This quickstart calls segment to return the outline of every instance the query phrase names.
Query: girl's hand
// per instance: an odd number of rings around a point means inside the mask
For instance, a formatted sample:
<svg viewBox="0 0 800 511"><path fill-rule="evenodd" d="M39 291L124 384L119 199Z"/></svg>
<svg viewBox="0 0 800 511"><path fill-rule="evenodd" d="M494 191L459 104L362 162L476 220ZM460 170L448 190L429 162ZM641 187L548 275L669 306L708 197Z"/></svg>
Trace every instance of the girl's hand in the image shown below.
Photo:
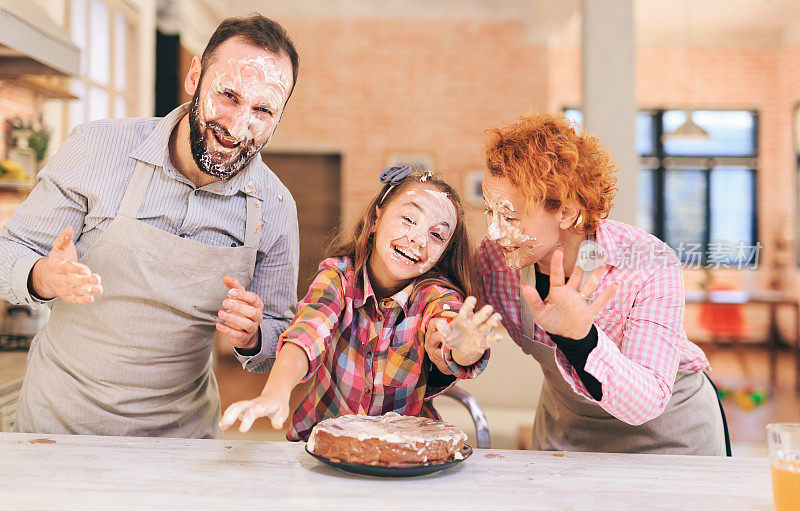
<svg viewBox="0 0 800 511"><path fill-rule="evenodd" d="M552 256L550 274L550 288L546 301L542 301L535 287L521 284L522 293L528 303L534 319L546 332L573 339L583 339L590 331L595 315L607 304L617 291L619 285L613 284L599 297L591 302L585 297L591 297L598 287L605 267L601 266L592 271L583 287L579 289L584 273L583 269L576 265L570 278L566 285L563 267L563 248L558 248Z"/></svg>
<svg viewBox="0 0 800 511"><path fill-rule="evenodd" d="M501 335L491 333L494 327L499 326L502 318L500 314L495 312L489 304L483 307L475 314L474 307L477 302L475 297L469 296L464 302L457 316L450 323L444 322L437 323L437 327L442 336L442 343L452 350L453 360L460 365L465 366L471 365L481 358L488 347L502 339Z"/></svg>
<svg viewBox="0 0 800 511"><path fill-rule="evenodd" d="M222 429L226 430L234 424L237 420L241 421L239 432L247 432L257 418L264 417L270 418L273 429L280 429L288 416L290 393L265 389L263 393L255 399L233 403L225 411L219 424Z"/></svg>
<svg viewBox="0 0 800 511"><path fill-rule="evenodd" d="M261 322L264 304L257 294L248 291L234 278L225 275L222 282L229 288L228 297L222 303L222 309L218 311L218 316L223 322L216 322L216 329L235 347L239 349L252 349L256 347L259 341L259 326Z"/></svg>
<svg viewBox="0 0 800 511"><path fill-rule="evenodd" d="M447 319L443 318L433 318L428 323L424 345L428 357L435 366L445 375L452 375L453 373L444 360L442 352L443 337L439 329L439 323L447 323Z"/></svg>

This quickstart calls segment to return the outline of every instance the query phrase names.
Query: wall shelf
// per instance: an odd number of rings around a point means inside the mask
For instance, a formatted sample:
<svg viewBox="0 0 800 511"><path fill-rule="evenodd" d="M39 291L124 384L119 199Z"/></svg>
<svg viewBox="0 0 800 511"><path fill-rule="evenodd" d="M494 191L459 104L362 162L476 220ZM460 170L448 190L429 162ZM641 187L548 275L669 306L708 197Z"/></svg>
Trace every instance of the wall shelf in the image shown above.
<svg viewBox="0 0 800 511"><path fill-rule="evenodd" d="M35 187L36 183L35 181L26 181L0 178L0 192L12 192L20 194L27 194Z"/></svg>

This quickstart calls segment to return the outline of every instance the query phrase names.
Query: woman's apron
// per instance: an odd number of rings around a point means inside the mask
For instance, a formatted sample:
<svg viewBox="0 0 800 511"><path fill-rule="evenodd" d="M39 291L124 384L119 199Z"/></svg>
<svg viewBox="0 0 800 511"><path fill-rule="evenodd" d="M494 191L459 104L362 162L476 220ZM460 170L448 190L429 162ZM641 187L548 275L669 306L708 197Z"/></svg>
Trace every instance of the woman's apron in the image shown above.
<svg viewBox="0 0 800 511"><path fill-rule="evenodd" d="M79 261L102 276L104 292L91 304L69 304L57 299L53 304L49 321L37 337L28 356L27 373L22 387L16 423L20 432L209 438L221 438L219 393L212 369L212 345L218 313L229 289L222 282L223 275L232 275L246 287L252 279L261 229L260 201L249 194L243 247L215 247L188 240L135 219L155 168L139 160L115 217Z"/></svg>
<svg viewBox="0 0 800 511"><path fill-rule="evenodd" d="M533 427L533 448L541 450L674 454L725 455L725 443L723 426L717 394L703 372L678 371L671 398L662 414L639 426L630 425L614 417L595 402L575 393L558 369L555 357L556 348L534 341L534 332L542 327L535 324L527 302L520 296L520 307L523 329L522 350L540 362L544 378ZM521 270L521 280L535 288L535 266Z"/></svg>

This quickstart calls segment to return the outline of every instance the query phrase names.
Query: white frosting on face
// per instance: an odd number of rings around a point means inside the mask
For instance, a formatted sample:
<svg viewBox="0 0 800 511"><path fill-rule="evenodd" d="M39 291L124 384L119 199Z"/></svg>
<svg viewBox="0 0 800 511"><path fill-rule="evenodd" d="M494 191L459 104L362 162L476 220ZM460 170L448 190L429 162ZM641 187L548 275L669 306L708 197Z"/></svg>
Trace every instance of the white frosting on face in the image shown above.
<svg viewBox="0 0 800 511"><path fill-rule="evenodd" d="M248 141L252 141L256 147L262 147L272 136L280 119L289 90L289 81L279 67L274 57L258 56L217 63L208 68L213 70L208 87L200 93L198 121L202 130L206 129L210 122L227 130L227 135L218 129L213 130L217 137L229 144L239 143L234 147L226 147L218 142L213 135L209 137L209 149L221 156L229 155L233 158Z"/></svg>
<svg viewBox="0 0 800 511"><path fill-rule="evenodd" d="M524 213L517 212L512 202L501 193L484 186L484 193L485 211L487 223L487 234L489 239L496 242L505 249L505 258L507 266L518 269L531 263L537 256L536 250L543 245L534 234L527 233L523 227L523 221L528 216Z"/></svg>
<svg viewBox="0 0 800 511"><path fill-rule="evenodd" d="M406 192L396 195L389 204L385 205L376 226L376 243L374 249L387 268L399 270L392 276L398 280L409 279L428 271L438 262L448 245L457 221L457 211L452 201L446 193L420 183L413 185Z"/></svg>

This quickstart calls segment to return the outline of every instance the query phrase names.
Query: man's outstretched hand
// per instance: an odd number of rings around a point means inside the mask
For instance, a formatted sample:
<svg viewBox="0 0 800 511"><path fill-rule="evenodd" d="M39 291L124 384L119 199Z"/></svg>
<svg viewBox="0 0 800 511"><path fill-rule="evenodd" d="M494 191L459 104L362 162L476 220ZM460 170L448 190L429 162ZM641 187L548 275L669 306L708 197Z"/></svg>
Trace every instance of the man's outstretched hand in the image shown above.
<svg viewBox="0 0 800 511"><path fill-rule="evenodd" d="M29 277L29 290L39 298L47 300L57 297L67 303L80 304L86 304L94 302L95 296L103 292L100 275L94 273L85 265L78 262L77 251L73 241L74 233L71 226L67 226L58 235L48 256L40 259L34 264Z"/></svg>

